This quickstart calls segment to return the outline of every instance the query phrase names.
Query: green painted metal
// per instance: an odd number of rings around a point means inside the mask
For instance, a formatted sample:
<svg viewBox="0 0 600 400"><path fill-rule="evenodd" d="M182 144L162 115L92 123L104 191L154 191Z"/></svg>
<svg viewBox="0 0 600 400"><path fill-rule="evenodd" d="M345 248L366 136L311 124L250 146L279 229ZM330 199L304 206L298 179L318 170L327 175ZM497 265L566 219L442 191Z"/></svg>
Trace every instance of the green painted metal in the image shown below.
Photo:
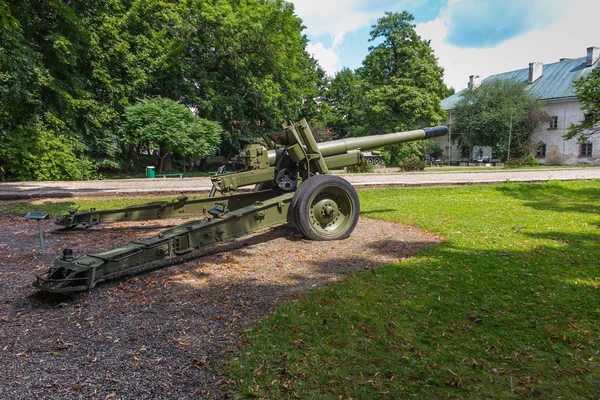
<svg viewBox="0 0 600 400"><path fill-rule="evenodd" d="M295 226L308 238L314 240L337 240L346 238L351 234L357 224L360 211L359 199L356 191L349 182L338 176L324 174L315 176L304 183L296 192L291 205L291 218Z"/></svg>
<svg viewBox="0 0 600 400"><path fill-rule="evenodd" d="M91 289L98 283L126 272L131 272L138 268L146 266L151 263L180 256L193 250L230 240L237 237L285 223L293 193L288 193L269 198L231 212L222 206L217 206L211 210L211 215L201 220L193 220L162 232L143 241L133 242L115 249L75 259L69 251L65 250L62 257L56 260L48 272L37 275L34 286L51 293L66 293ZM270 191L258 192L264 194Z"/></svg>
<svg viewBox="0 0 600 400"><path fill-rule="evenodd" d="M151 166L147 166L149 167L146 167L146 177L149 178L155 178L155 167Z"/></svg>
<svg viewBox="0 0 600 400"><path fill-rule="evenodd" d="M67 214L55 218L55 223L66 228L73 228L79 225L90 227L102 223L124 221L133 221L194 216L207 216L209 211L219 203L225 203L226 208L233 211L245 207L254 203L276 195L274 192L262 193L252 192L227 196L191 199L186 196L179 197L170 202L155 202L118 209L81 211L72 210Z"/></svg>
<svg viewBox="0 0 600 400"><path fill-rule="evenodd" d="M300 122L300 135L307 148L307 156L312 162L315 168L320 174L324 174L329 173L329 169L323 157L316 141L308 123L304 118Z"/></svg>
<svg viewBox="0 0 600 400"><path fill-rule="evenodd" d="M339 187L328 187L320 190L313 195L310 199L310 222L314 230L321 233L328 232L336 234L345 230L350 223L350 218L353 213L353 206L350 197L346 191Z"/></svg>
<svg viewBox="0 0 600 400"><path fill-rule="evenodd" d="M70 228L80 225L91 226L103 222L167 218L191 215L203 217L185 223L144 240L132 242L111 250L76 258L68 248L47 272L37 275L34 285L43 290L54 293L65 293L91 289L98 283L116 276L211 245L288 222L292 223L308 238L314 240L334 240L349 237L357 222L360 207L355 189L343 178L327 174L330 169L361 164L364 160L362 151L413 140L418 140L447 133L446 127L427 128L413 131L316 143L307 122L302 119L298 133L293 124L284 124L284 131L264 135L267 148L256 144L249 145L239 154L246 171L217 175L211 178L214 188L225 195L247 185L257 185L254 192L218 196L191 200L184 196L169 202L158 202L120 209L108 210L73 211L55 220L57 224Z"/></svg>
<svg viewBox="0 0 600 400"><path fill-rule="evenodd" d="M240 187L257 184L263 182L274 180L277 172L275 167L269 167L262 169L257 169L228 174L218 175L211 178L213 185L217 187L222 192L230 192L236 190Z"/></svg>

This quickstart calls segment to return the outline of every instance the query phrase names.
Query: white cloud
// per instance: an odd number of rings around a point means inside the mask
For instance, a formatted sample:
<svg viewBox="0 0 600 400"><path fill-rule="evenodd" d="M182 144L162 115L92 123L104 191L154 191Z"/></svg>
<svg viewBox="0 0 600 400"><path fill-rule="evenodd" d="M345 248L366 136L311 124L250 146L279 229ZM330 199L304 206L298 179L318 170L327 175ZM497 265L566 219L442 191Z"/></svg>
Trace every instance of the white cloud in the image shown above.
<svg viewBox="0 0 600 400"><path fill-rule="evenodd" d="M320 66L330 75L334 75L340 68L339 57L335 50L335 46L327 48L320 42L312 45L310 42L307 46L308 53L312 55L318 61Z"/></svg>
<svg viewBox="0 0 600 400"><path fill-rule="evenodd" d="M447 42L448 32L459 8L464 14L465 5L474 0L448 0L446 8L440 12L437 18L431 21L417 25L417 32L425 39L429 39L441 66L445 68L445 82L459 91L466 86L469 75L479 75L483 78L498 73L524 68L534 61L546 63L556 62L563 57L575 58L585 56L587 47L600 45L600 38L597 21L600 14L600 2L589 0L571 0L567 2L560 0L530 0L527 6L540 12L528 13L538 19L530 25L536 28L492 47L484 48L463 48L451 45ZM319 62L322 67L331 75L345 66L345 60L340 57L340 45L344 40L346 34L371 25L382 16L385 10L398 11L405 9L408 4L421 4L425 0L399 0L395 2L379 0L293 0L298 17L303 19L307 35L313 38L307 49ZM325 35L332 39L329 45L313 39ZM557 10L560 10L560 16L556 16ZM474 12L474 19L479 16Z"/></svg>
<svg viewBox="0 0 600 400"><path fill-rule="evenodd" d="M369 2L364 0L291 0L294 4L297 15L303 19L307 34L317 36L325 34L335 37L346 32L350 32L370 24L373 18L372 13L364 12L365 6Z"/></svg>
<svg viewBox="0 0 600 400"><path fill-rule="evenodd" d="M367 1L363 0L291 0L294 4L297 15L302 18L308 35L315 37L327 34L332 40L332 44L329 48L322 42L309 43L306 50L318 61L320 65L329 75L333 75L343 67L337 49L342 42L345 34L361 28L370 25L373 17L370 13L362 12Z"/></svg>
<svg viewBox="0 0 600 400"><path fill-rule="evenodd" d="M491 48L478 49L472 48L461 48L448 44L445 40L448 33L448 9L444 11L433 21L417 25L417 32L425 39L429 39L441 66L445 68L445 79L446 84L460 90L466 87L469 75L479 75L483 78L494 74L528 67L529 62L553 63L563 57L576 58L585 56L587 47L600 45L600 35L598 35L597 21L600 10L600 3L583 0L571 0L562 16L553 23L530 31Z"/></svg>
<svg viewBox="0 0 600 400"><path fill-rule="evenodd" d="M309 43L307 50L319 63L329 75L333 75L344 66L339 57L338 49L344 38L345 34L372 25L378 18L382 17L385 10L403 10L407 4L419 4L425 0L398 0L394 3L387 0L291 0L294 4L296 13L303 21L308 36L317 37L327 34L332 40L332 44L329 48L322 42Z"/></svg>

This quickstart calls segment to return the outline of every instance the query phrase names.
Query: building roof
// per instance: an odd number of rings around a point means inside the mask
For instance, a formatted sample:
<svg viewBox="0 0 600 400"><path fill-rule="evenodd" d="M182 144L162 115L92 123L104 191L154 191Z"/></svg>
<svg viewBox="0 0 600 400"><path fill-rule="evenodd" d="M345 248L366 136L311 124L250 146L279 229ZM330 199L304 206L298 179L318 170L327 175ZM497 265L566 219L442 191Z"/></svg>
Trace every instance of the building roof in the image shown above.
<svg viewBox="0 0 600 400"><path fill-rule="evenodd" d="M590 71L600 65L598 61L591 66L586 66L586 57L581 57L543 65L542 76L532 83L528 83L528 78L529 68L526 68L494 75L490 76L483 80L484 82L496 79L507 79L516 81L526 83L530 92L544 100L554 100L572 98L576 98L573 82L588 75ZM444 110L451 110L461 98L464 91L470 89L465 89L441 101L441 105Z"/></svg>

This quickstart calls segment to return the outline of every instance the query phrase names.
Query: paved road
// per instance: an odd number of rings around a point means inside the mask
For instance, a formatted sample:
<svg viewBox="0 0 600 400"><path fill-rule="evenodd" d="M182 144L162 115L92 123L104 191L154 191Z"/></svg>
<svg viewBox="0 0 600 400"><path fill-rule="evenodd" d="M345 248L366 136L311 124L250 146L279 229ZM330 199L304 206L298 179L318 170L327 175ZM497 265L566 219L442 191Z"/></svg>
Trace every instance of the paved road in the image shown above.
<svg viewBox="0 0 600 400"><path fill-rule="evenodd" d="M156 194L168 196L182 194L206 194L211 188L210 178L158 178L152 179L111 180L57 182L16 182L0 183L0 200L10 200L40 197L45 198L74 197L120 196L130 196L152 194ZM443 186L500 183L509 181L514 182L540 182L557 180L600 179L600 168L588 168L568 168L521 170L507 170L436 172L356 174L345 174L341 175L357 188L388 187Z"/></svg>

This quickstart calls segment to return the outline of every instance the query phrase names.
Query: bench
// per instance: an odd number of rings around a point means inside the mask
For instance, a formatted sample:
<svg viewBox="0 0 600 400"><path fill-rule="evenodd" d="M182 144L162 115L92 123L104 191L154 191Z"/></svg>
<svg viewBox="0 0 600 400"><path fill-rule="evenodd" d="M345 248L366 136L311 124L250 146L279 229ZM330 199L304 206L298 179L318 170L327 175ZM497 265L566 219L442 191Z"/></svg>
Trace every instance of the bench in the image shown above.
<svg viewBox="0 0 600 400"><path fill-rule="evenodd" d="M157 174L156 177L159 178L176 177L183 178L183 173L172 173L170 174Z"/></svg>

